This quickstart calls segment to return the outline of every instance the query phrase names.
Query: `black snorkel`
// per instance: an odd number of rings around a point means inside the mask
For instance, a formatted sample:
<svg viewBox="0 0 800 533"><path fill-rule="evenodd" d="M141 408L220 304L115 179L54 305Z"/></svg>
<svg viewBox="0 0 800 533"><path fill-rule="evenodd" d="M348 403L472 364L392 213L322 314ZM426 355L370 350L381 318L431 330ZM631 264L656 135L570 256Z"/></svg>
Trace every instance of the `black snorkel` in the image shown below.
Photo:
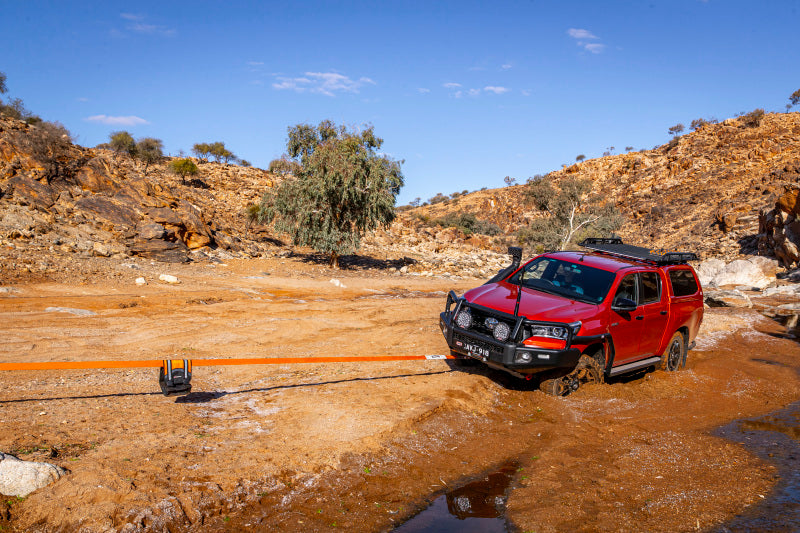
<svg viewBox="0 0 800 533"><path fill-rule="evenodd" d="M518 247L508 247L508 253L512 258L512 264L502 270L484 284L494 283L504 279L516 270L518 269L521 262L522 254L522 248Z"/></svg>
<svg viewBox="0 0 800 533"><path fill-rule="evenodd" d="M488 281L484 284L494 283L503 280L519 268L522 256L522 247L508 247L508 253L512 258L512 263L507 267L502 270ZM519 283L516 297L516 301L513 316L517 316L520 303L521 293L522 288L521 283Z"/></svg>

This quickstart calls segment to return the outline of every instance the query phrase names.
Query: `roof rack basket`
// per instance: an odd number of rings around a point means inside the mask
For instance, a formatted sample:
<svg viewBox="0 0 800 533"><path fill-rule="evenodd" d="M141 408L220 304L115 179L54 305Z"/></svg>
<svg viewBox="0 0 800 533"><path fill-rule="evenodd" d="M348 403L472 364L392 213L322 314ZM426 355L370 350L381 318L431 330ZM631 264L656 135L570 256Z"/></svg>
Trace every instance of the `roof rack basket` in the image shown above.
<svg viewBox="0 0 800 533"><path fill-rule="evenodd" d="M652 263L660 265L673 264L680 264L700 260L695 253L689 252L670 251L659 249L652 249L624 244L621 238L617 237L610 238L588 238L583 240L580 244L584 248L624 258Z"/></svg>

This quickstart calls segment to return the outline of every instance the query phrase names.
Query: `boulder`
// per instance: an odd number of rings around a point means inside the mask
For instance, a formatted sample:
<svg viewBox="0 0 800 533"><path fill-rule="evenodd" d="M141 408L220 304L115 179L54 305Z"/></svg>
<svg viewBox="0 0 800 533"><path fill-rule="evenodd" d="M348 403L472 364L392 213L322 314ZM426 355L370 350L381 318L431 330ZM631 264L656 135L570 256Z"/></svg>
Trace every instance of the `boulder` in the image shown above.
<svg viewBox="0 0 800 533"><path fill-rule="evenodd" d="M696 270L701 285L705 287L711 287L716 286L714 280L719 273L725 268L726 264L723 260L717 258L713 258L702 262Z"/></svg>
<svg viewBox="0 0 800 533"><path fill-rule="evenodd" d="M50 186L30 178L18 175L10 179L8 183L15 199L20 203L24 205L29 205L43 210L47 210L56 202L56 196Z"/></svg>
<svg viewBox="0 0 800 533"><path fill-rule="evenodd" d="M49 463L23 461L11 455L0 453L0 494L8 496L26 497L31 493L50 484L65 475L67 471L60 467Z"/></svg>
<svg viewBox="0 0 800 533"><path fill-rule="evenodd" d="M777 261L766 258L754 256L746 260L740 259L727 264L718 259L711 259L703 262L696 270L701 283L704 287L741 286L753 287L759 289L763 289L776 282L775 274L777 270Z"/></svg>
<svg viewBox="0 0 800 533"><path fill-rule="evenodd" d="M99 158L94 158L76 172L73 180L83 189L94 193L105 192L114 192L119 189L119 185L111 177L106 161Z"/></svg>
<svg viewBox="0 0 800 533"><path fill-rule="evenodd" d="M76 208L90 213L93 219L100 219L109 223L113 226L120 226L121 228L137 226L136 225L140 217L136 211L129 206L120 204L106 197L98 195L90 195L79 199L75 204Z"/></svg>
<svg viewBox="0 0 800 533"><path fill-rule="evenodd" d="M156 223L150 223L148 224L143 224L137 227L137 237L143 240L164 239L166 232L163 225Z"/></svg>
<svg viewBox="0 0 800 533"><path fill-rule="evenodd" d="M162 262L175 263L189 262L188 254L188 249L182 241L173 242L158 240L151 240L141 243L134 243L128 250L130 254Z"/></svg>

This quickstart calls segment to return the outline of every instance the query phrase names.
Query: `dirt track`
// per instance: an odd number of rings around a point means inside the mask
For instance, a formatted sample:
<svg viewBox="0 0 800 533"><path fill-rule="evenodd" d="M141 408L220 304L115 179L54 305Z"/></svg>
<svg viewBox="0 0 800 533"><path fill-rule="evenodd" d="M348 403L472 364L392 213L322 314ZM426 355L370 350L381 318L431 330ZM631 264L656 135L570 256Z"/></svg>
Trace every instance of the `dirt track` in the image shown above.
<svg viewBox="0 0 800 533"><path fill-rule="evenodd" d="M775 469L731 442L711 436L712 430L733 420L772 411L800 398L800 347L782 336L780 326L750 311L708 310L697 350L690 352L687 370L674 374L657 372L601 386L589 386L566 398L550 398L508 377L478 368L465 370L444 361L196 368L191 396L176 399L159 394L155 370L0 372L0 449L24 459L49 460L70 470L70 475L22 500L5 502L5 530L180 531L260 529L375 531L391 529L418 510L428 498L510 458L520 464L508 502L508 519L522 531L689 531L723 523L766 497L775 483ZM448 289L464 290L477 282L333 271L297 261L254 260L222 266L196 264L168 268L143 263L114 279L83 284L22 283L0 296L1 361L250 357L336 355L441 354L447 350L436 323ZM179 276L181 285L169 285L155 281L161 272ZM91 316L44 310L49 307L89 310ZM138 288L132 280L144 275L150 284ZM335 276L345 287L329 282Z"/></svg>

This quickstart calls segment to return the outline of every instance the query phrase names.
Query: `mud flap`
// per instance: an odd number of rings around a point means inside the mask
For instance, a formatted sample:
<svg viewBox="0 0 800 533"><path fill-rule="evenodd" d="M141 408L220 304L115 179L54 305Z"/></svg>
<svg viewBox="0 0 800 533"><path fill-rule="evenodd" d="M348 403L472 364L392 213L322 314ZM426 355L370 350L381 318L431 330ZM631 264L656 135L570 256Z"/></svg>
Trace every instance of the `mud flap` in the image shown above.
<svg viewBox="0 0 800 533"><path fill-rule="evenodd" d="M166 396L188 394L191 390L191 375L192 367L191 360L164 360L159 372L159 383L162 393Z"/></svg>

